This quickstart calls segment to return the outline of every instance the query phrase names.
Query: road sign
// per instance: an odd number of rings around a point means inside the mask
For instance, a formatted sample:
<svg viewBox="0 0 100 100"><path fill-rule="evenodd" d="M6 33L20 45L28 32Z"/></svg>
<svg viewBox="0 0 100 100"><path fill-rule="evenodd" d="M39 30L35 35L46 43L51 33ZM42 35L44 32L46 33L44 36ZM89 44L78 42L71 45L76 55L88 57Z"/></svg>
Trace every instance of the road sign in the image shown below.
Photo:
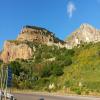
<svg viewBox="0 0 100 100"><path fill-rule="evenodd" d="M12 86L12 70L10 66L8 66L8 75L7 86L10 87Z"/></svg>
<svg viewBox="0 0 100 100"><path fill-rule="evenodd" d="M8 80L12 80L12 70L10 66L8 66Z"/></svg>

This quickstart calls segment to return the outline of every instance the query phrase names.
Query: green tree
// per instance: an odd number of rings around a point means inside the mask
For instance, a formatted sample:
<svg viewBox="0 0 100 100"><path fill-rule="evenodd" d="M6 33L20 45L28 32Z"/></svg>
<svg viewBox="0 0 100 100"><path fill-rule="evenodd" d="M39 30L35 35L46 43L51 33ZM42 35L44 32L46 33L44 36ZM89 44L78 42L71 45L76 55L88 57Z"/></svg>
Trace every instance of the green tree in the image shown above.
<svg viewBox="0 0 100 100"><path fill-rule="evenodd" d="M17 75L18 76L19 76L21 71L21 67L20 63L16 61L12 61L10 64L10 65L12 68L13 74Z"/></svg>

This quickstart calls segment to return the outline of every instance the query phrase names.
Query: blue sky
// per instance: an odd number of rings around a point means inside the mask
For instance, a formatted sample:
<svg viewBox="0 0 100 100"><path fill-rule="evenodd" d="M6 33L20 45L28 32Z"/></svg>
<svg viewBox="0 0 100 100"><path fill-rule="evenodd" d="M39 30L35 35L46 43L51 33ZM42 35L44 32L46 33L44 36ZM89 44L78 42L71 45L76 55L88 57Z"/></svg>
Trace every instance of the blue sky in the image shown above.
<svg viewBox="0 0 100 100"><path fill-rule="evenodd" d="M4 41L7 40L11 40L16 39L22 27L26 25L35 25L40 26L46 28L51 31L55 33L56 36L63 40L73 31L80 26L80 24L84 23L88 23L94 26L95 27L100 29L100 0L0 0L0 49L2 49Z"/></svg>

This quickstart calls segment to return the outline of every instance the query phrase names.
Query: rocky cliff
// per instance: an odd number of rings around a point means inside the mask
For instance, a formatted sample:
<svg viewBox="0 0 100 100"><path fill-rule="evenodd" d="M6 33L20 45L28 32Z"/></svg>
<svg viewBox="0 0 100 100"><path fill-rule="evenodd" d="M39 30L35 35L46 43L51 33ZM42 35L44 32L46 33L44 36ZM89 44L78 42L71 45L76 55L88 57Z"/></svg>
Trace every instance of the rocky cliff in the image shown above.
<svg viewBox="0 0 100 100"><path fill-rule="evenodd" d="M33 43L43 44L50 45L48 46L54 45L62 47L64 47L63 45L65 42L61 40L56 37L55 37L54 33L51 32L43 28L38 27L34 26L26 26L24 27L23 27L21 31L16 40L5 41L4 46L4 48L1 54L0 55L0 59L4 61L6 63L10 61L14 61L16 59L27 59L31 58L34 53L34 52L36 48L35 48L33 44L30 48L30 44Z"/></svg>
<svg viewBox="0 0 100 100"><path fill-rule="evenodd" d="M58 39L59 38L55 37L55 34L51 32L44 28L33 26L27 26L23 27L23 28L18 37L17 38L18 41L25 41L36 42L45 44L54 43L59 43L63 44L64 42L65 41Z"/></svg>
<svg viewBox="0 0 100 100"><path fill-rule="evenodd" d="M51 32L43 28L34 26L27 26L23 27L21 31L16 40L12 41L5 41L4 45L4 49L3 50L0 54L0 59L7 63L7 62L12 61L18 58L19 59L27 59L31 58L34 53L35 50L36 52L36 49L34 45L32 43L42 44L46 44L46 45L50 46L54 45L62 48L65 47L65 48L70 49L74 47L75 46L79 45L79 44L87 42L87 43L92 42L99 42L100 40L100 30L95 29L95 28L88 24L82 24L79 29L78 29L71 34L66 40L64 43L64 41L59 39L60 38L55 37L54 33Z"/></svg>
<svg viewBox="0 0 100 100"><path fill-rule="evenodd" d="M71 47L77 46L79 44L83 43L87 42L85 43L94 42L99 42L100 40L100 30L98 30L92 26L88 24L82 24L80 27L80 28L73 32L72 33L66 40L67 45L69 45Z"/></svg>
<svg viewBox="0 0 100 100"><path fill-rule="evenodd" d="M14 42L12 41L5 41L4 46L4 48L1 54L1 58L6 64L8 61L12 61L18 58L19 59L27 59L31 58L32 54L32 50L28 45L23 43L17 44L16 44L15 40Z"/></svg>

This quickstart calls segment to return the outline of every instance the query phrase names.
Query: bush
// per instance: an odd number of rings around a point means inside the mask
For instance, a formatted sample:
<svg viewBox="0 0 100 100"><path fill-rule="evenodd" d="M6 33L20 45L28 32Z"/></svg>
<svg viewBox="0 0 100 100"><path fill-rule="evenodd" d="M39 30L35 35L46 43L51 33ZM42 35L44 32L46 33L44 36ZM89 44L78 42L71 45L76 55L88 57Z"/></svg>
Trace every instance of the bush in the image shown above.
<svg viewBox="0 0 100 100"><path fill-rule="evenodd" d="M73 56L75 52L73 49L69 49L71 50L67 50L66 55Z"/></svg>
<svg viewBox="0 0 100 100"><path fill-rule="evenodd" d="M67 81L65 81L64 86L67 88L73 85L72 84L69 80Z"/></svg>
<svg viewBox="0 0 100 100"><path fill-rule="evenodd" d="M0 60L0 67L3 63L4 62Z"/></svg>
<svg viewBox="0 0 100 100"><path fill-rule="evenodd" d="M71 90L75 92L76 94L81 95L81 91L83 91L78 87L73 87Z"/></svg>
<svg viewBox="0 0 100 100"><path fill-rule="evenodd" d="M17 75L18 77L20 75L21 67L20 63L16 61L12 61L10 64L10 65L12 68L13 74Z"/></svg>
<svg viewBox="0 0 100 100"><path fill-rule="evenodd" d="M64 72L63 73L63 68L60 66L56 66L55 64L55 67L53 69L52 74L56 76L61 76Z"/></svg>
<svg viewBox="0 0 100 100"><path fill-rule="evenodd" d="M78 88L75 92L79 95L81 95L81 90L79 89Z"/></svg>
<svg viewBox="0 0 100 100"><path fill-rule="evenodd" d="M89 90L86 90L85 93L87 96L89 94Z"/></svg>
<svg viewBox="0 0 100 100"><path fill-rule="evenodd" d="M65 61L64 59L64 66L68 66L72 64L72 60L71 57L67 56L69 57L66 57Z"/></svg>
<svg viewBox="0 0 100 100"><path fill-rule="evenodd" d="M41 77L49 77L51 74L51 67L47 66L45 66L42 70L40 74Z"/></svg>

